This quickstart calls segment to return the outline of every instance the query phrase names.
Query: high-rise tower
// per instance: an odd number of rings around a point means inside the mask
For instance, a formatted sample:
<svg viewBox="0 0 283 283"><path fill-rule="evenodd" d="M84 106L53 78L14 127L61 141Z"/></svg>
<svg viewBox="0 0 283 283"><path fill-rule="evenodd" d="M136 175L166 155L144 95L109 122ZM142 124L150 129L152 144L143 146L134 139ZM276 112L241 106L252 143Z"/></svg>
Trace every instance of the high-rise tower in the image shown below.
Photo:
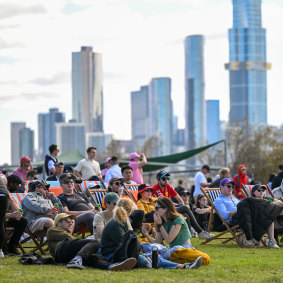
<svg viewBox="0 0 283 283"><path fill-rule="evenodd" d="M81 52L72 52L72 115L74 120L84 123L86 132L103 132L103 101L102 78L102 58L101 54L95 53L92 51L92 47L81 47Z"/></svg>
<svg viewBox="0 0 283 283"><path fill-rule="evenodd" d="M267 125L267 94L266 71L271 68L270 64L266 62L266 30L262 28L261 15L261 0L233 0L233 28L229 30L229 63L225 64L225 68L229 70L230 80L230 107L229 120L230 124L240 123L244 121L251 125Z"/></svg>

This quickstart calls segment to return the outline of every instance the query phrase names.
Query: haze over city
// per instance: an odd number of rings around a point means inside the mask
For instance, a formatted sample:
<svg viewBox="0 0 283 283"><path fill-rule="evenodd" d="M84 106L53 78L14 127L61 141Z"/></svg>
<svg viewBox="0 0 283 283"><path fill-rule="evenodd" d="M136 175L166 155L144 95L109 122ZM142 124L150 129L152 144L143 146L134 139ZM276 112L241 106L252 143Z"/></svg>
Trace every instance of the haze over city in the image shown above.
<svg viewBox="0 0 283 283"><path fill-rule="evenodd" d="M1 129L0 146L6 149L1 152L0 164L10 163L10 121L26 121L27 125L37 133L37 113L47 112L50 107L57 107L61 111L66 113L67 120L71 118L72 101L71 78L71 53L80 50L80 46L92 46L94 52L102 53L102 60L104 76L103 84L104 100L104 132L113 133L115 138L126 139L131 138L130 115L130 93L149 83L151 78L164 76L172 78L172 98L174 106L174 112L179 118L179 127L184 127L184 38L189 35L200 34L205 35L205 99L219 99L221 120L227 120L229 111L229 76L223 65L229 61L228 29L232 27L232 0L180 0L176 1L156 0L123 0L101 1L97 0L63 1L28 1L20 2L12 0L6 2L0 0L0 95ZM263 27L267 29L267 61L272 63L271 71L267 72L268 124L281 125L283 121L280 110L283 100L281 93L281 81L283 65L281 28L283 24L283 2L278 0L262 0L262 17Z"/></svg>

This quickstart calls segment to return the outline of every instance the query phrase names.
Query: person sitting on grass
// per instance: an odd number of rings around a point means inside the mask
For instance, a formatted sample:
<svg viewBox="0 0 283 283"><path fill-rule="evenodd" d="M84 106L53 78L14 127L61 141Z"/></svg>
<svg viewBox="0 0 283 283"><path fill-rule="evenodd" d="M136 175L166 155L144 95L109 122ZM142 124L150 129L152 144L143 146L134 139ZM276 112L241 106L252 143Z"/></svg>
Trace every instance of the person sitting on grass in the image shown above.
<svg viewBox="0 0 283 283"><path fill-rule="evenodd" d="M121 242L123 237L128 231L133 229L129 220L129 217L132 211L134 204L132 200L125 198L121 198L117 203L115 208L113 212L113 217L105 226L102 233L101 242L101 252L108 261L114 261L113 255L119 246ZM140 254L138 257L138 267L151 267L151 264L148 259L144 256Z"/></svg>
<svg viewBox="0 0 283 283"><path fill-rule="evenodd" d="M193 209L194 214L197 221L201 228L207 231L208 227L209 220L211 209L211 208L208 204L207 198L203 195L199 194L197 197L196 201L196 205Z"/></svg>
<svg viewBox="0 0 283 283"><path fill-rule="evenodd" d="M84 269L84 266L86 266L114 271L128 270L135 266L137 260L133 258L128 259L123 262L112 264L105 260L105 258L100 254L96 254L99 249L99 245L98 241L89 239L76 239L73 235L75 219L76 215L71 215L64 213L62 213L57 215L54 221L55 225L56 226L48 230L47 235L47 242L50 252L54 259L58 263L62 263L67 264L67 268L71 268Z"/></svg>
<svg viewBox="0 0 283 283"><path fill-rule="evenodd" d="M150 243L160 243L164 240L169 244L169 248L163 255L164 258L173 261L173 253L180 249L183 253L182 260L185 262L190 262L194 261L198 259L198 265L204 264L208 264L210 261L210 257L206 254L195 249L193 247L190 240L191 234L187 224L183 216L177 212L175 207L172 201L166 197L162 197L155 201L155 208L154 219L157 224L157 228L156 235L155 239L149 236L148 232L144 228L143 231L144 235Z"/></svg>
<svg viewBox="0 0 283 283"><path fill-rule="evenodd" d="M102 232L107 222L111 220L113 216L113 211L116 205L119 200L119 195L113 192L110 192L105 195L104 199L104 203L106 207L106 210L100 212L95 215L93 223L93 231L94 239L98 241L98 242L102 242L101 241Z"/></svg>

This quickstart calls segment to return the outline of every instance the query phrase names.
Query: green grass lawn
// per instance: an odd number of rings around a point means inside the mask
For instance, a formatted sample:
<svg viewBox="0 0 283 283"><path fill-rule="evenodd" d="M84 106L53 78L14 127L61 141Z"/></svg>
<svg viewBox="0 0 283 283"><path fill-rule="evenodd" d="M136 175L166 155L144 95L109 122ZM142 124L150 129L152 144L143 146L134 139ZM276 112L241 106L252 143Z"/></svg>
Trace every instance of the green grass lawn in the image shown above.
<svg viewBox="0 0 283 283"><path fill-rule="evenodd" d="M210 255L212 263L197 270L170 270L160 269L156 270L146 269L137 269L125 272L116 272L104 271L88 268L84 270L80 270L68 269L62 266L24 266L20 264L17 257L7 257L0 260L0 282L60 282L123 282L187 282L191 281L198 282L283 282L283 247L281 242L281 249L277 250L272 250L265 248L241 248L233 243L229 244L211 245L200 245L200 240L196 239L192 239L194 246L198 249Z"/></svg>

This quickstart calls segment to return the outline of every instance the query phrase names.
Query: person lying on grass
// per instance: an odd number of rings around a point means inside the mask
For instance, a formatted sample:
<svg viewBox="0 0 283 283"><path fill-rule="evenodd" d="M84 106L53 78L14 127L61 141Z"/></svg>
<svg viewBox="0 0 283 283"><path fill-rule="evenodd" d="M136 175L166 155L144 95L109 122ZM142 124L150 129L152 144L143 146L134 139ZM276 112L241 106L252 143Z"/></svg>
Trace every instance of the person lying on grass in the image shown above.
<svg viewBox="0 0 283 283"><path fill-rule="evenodd" d="M89 239L76 239L72 234L74 230L75 221L74 220L76 216L74 215L69 215L65 213L62 213L57 215L54 221L55 227L49 229L47 233L47 242L50 252L54 259L58 263L62 263L67 264L67 268L71 268L84 269L84 265L87 266L102 269L115 271L128 270L132 268L136 265L136 258L129 258L122 262L118 262L114 264L109 263L101 254L97 254L99 247L98 241Z"/></svg>
<svg viewBox="0 0 283 283"><path fill-rule="evenodd" d="M187 262L191 262L195 260L200 256L202 256L203 264L207 264L211 261L209 255L194 249L190 241L191 235L187 224L183 216L177 212L175 207L173 203L168 197L162 197L155 201L155 207L154 220L157 224L157 228L156 235L155 239L151 238L146 229L143 229L144 236L147 238L150 243L161 243L164 239L169 245L169 249L162 255L165 259L169 259L172 261L180 262L182 263ZM173 254L173 253L178 251L181 250L182 254L182 260L175 257L173 261Z"/></svg>

